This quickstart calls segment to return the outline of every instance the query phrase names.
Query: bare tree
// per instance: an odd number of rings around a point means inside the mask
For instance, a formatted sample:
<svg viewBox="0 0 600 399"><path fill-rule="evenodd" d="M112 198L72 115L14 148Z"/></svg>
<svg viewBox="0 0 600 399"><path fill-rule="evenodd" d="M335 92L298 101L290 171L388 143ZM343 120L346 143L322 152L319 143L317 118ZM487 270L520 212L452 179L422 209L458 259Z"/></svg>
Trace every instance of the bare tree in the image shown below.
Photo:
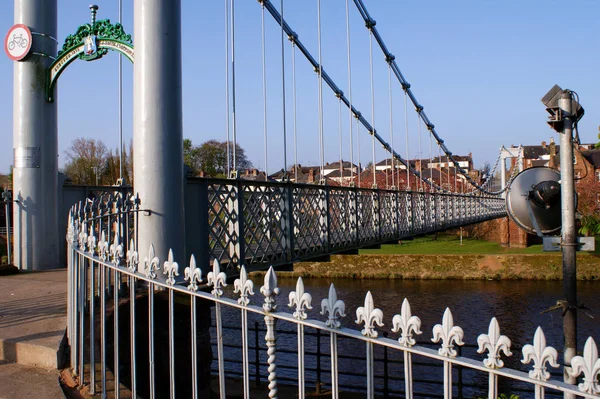
<svg viewBox="0 0 600 399"><path fill-rule="evenodd" d="M72 180L73 184L82 185L114 184L114 181L110 182L104 175L107 165L109 154L106 147L102 141L88 138L76 138L65 153L67 162L64 168L64 173Z"/></svg>

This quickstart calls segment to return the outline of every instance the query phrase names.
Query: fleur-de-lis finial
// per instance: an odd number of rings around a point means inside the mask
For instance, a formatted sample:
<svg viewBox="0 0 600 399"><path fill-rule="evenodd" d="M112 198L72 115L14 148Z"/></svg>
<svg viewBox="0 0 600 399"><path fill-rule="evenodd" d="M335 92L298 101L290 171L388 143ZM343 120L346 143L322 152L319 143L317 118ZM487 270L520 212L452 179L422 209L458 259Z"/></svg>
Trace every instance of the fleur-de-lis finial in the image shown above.
<svg viewBox="0 0 600 399"><path fill-rule="evenodd" d="M139 261L139 257L138 253L135 249L135 244L133 239L131 239L129 248L128 248L126 256L127 260L126 261L128 270L131 272L135 272L137 268Z"/></svg>
<svg viewBox="0 0 600 399"><path fill-rule="evenodd" d="M157 277L156 273L160 268L160 263L159 258L155 256L155 251L152 243L149 248L148 256L144 260L144 273L148 279L154 279Z"/></svg>
<svg viewBox="0 0 600 399"><path fill-rule="evenodd" d="M288 306L291 307L295 306L296 308L293 314L294 317L299 320L305 320L307 317L305 309L312 309L311 302L312 304L312 296L308 293L305 292L304 285L301 277L297 279L296 290L289 293L289 302Z"/></svg>
<svg viewBox="0 0 600 399"><path fill-rule="evenodd" d="M174 261L174 257L173 254L172 249L169 249L168 260L164 262L163 267L163 274L167 274L166 284L171 285L175 285L175 276L179 276L179 267L178 263Z"/></svg>
<svg viewBox="0 0 600 399"><path fill-rule="evenodd" d="M85 251L85 247L87 244L88 235L87 232L87 224L88 223L84 222L81 225L81 229L79 233L78 240L79 238L79 248L80 248Z"/></svg>
<svg viewBox="0 0 600 399"><path fill-rule="evenodd" d="M97 244L97 239L95 236L95 232L93 228L93 226L90 226L88 238L87 237L88 252L92 255L96 254L95 253L96 248Z"/></svg>
<svg viewBox="0 0 600 399"><path fill-rule="evenodd" d="M264 278L264 285L260 289L261 294L265 297L263 305L263 310L267 312L274 312L277 308L276 301L276 297L280 291L277 285L277 278L274 270L272 266L270 266Z"/></svg>
<svg viewBox="0 0 600 399"><path fill-rule="evenodd" d="M212 271L207 274L207 282L209 286L213 286L211 293L217 298L222 296L223 292L222 287L227 286L226 281L226 274L220 271L220 265L217 259L214 259Z"/></svg>
<svg viewBox="0 0 600 399"><path fill-rule="evenodd" d="M400 315L395 315L392 320L393 327L391 331L396 332L401 331L401 336L397 341L402 345L408 347L412 347L416 342L412 334L421 334L420 328L421 324L421 320L416 316L412 316L410 305L406 297L403 301Z"/></svg>
<svg viewBox="0 0 600 399"><path fill-rule="evenodd" d="M321 303L322 310L321 311L321 315L328 314L328 320L326 321L326 325L332 328L339 328L341 324L338 318L338 314L341 317L345 317L345 305L343 301L337 299L337 293L335 289L333 282L330 286L329 291L328 298L323 299Z"/></svg>
<svg viewBox="0 0 600 399"><path fill-rule="evenodd" d="M122 259L124 255L124 251L123 247L120 243L119 234L115 234L113 243L110 247L111 258L112 262L115 266L119 266Z"/></svg>
<svg viewBox="0 0 600 399"><path fill-rule="evenodd" d="M238 299L238 303L244 306L248 305L250 301L248 297L250 295L254 295L254 284L252 280L248 278L245 266L242 265L240 271L240 277L234 281L234 293L240 293L240 298Z"/></svg>
<svg viewBox="0 0 600 399"><path fill-rule="evenodd" d="M201 269L196 266L195 256L191 254L190 262L189 266L185 268L184 273L184 280L190 282L188 289L192 291L198 291L198 283L202 283L202 273Z"/></svg>
<svg viewBox="0 0 600 399"><path fill-rule="evenodd" d="M373 338L375 338L379 335L375 329L375 323L380 327L384 325L383 322L383 312L379 309L374 307L374 303L371 292L369 290L365 296L364 307L359 307L356 311L356 315L357 319L355 322L358 324L364 323L364 329L361 331L362 335Z"/></svg>
<svg viewBox="0 0 600 399"><path fill-rule="evenodd" d="M441 355L450 357L454 357L458 354L454 348L453 341L458 345L464 345L462 339L464 335L462 328L458 326L454 326L453 316L449 308L446 308L443 317L442 324L434 325L432 342L436 343L442 340L442 347L437 351Z"/></svg>
<svg viewBox="0 0 600 399"><path fill-rule="evenodd" d="M488 334L482 334L477 338L478 346L477 353L484 353L487 349L488 353L488 358L483 360L484 366L494 369L502 368L504 364L500 357L502 350L506 356L511 356L512 352L510 351L511 341L507 336L500 334L500 328L497 320L494 316L489 323Z"/></svg>
<svg viewBox="0 0 600 399"><path fill-rule="evenodd" d="M74 245L76 236L75 233L75 229L73 216L73 212L72 208L69 212L68 220L67 233L66 237L67 241L70 245Z"/></svg>
<svg viewBox="0 0 600 399"><path fill-rule="evenodd" d="M522 352L523 356L522 363L527 364L533 361L533 370L529 371L529 376L534 379L545 381L550 378L550 374L546 369L546 363L556 368L560 366L557 364L558 352L552 347L547 347L544 333L541 327L538 327L534 335L533 345L528 344L523 347Z"/></svg>
<svg viewBox="0 0 600 399"><path fill-rule="evenodd" d="M600 360L598 354L598 348L593 338L589 336L584 346L583 356L574 356L571 361L572 371L568 372L574 377L576 377L583 373L583 382L578 385L580 390L580 391L593 394L600 394L600 384L597 379L600 375Z"/></svg>
<svg viewBox="0 0 600 399"><path fill-rule="evenodd" d="M108 257L108 252L109 246L107 241L106 240L106 235L104 231L103 231L101 235L101 239L98 243L98 254L100 259L105 263Z"/></svg>

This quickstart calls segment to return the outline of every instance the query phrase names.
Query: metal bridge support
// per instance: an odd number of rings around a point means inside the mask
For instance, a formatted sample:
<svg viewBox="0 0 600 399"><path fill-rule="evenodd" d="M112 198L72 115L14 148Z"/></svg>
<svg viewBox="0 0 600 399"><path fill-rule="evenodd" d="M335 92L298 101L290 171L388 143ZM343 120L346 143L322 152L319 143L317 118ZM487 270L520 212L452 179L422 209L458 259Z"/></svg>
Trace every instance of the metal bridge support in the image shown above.
<svg viewBox="0 0 600 399"><path fill-rule="evenodd" d="M14 263L21 270L39 270L60 267L58 242L64 238L57 235L58 218L57 201L57 118L56 103L47 103L45 96L45 69L53 60L40 54L55 56L57 49L55 39L57 35L57 0L14 0L14 21L28 26L33 34L31 52L25 59L14 63L13 110L13 129L14 163L13 180L14 200L18 201L13 208L14 232Z"/></svg>
<svg viewBox="0 0 600 399"><path fill-rule="evenodd" d="M175 259L183 263L185 252L184 210L183 191L184 186L182 128L181 26L181 0L134 0L134 42L136 59L134 65L134 113L133 117L134 133L134 189L140 194L141 208L148 211L139 215L139 249L143 255L152 243L159 259L166 259L169 249L173 250Z"/></svg>

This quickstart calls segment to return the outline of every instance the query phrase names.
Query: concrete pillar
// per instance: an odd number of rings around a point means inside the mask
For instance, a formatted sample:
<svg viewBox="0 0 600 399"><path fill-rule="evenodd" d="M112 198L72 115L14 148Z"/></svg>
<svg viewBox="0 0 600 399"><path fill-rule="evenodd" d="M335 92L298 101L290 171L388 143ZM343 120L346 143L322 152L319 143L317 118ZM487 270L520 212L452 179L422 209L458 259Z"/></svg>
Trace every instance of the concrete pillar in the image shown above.
<svg viewBox="0 0 600 399"><path fill-rule="evenodd" d="M141 208L150 212L141 212L139 218L139 250L143 257L150 245L154 245L157 257L166 261L169 249L173 249L174 258L180 263L180 279L183 266L186 262L185 252L184 209L183 193L184 183L183 160L182 119L181 36L181 0L134 0L134 43L136 55L134 66L134 113L133 117L134 133L134 190L140 194Z"/></svg>
<svg viewBox="0 0 600 399"><path fill-rule="evenodd" d="M15 200L20 201L13 207L14 233L14 264L22 270L39 270L60 267L58 252L59 239L64 245L64 236L56 236L56 229L58 221L57 198L57 120L56 103L48 103L45 99L45 70L52 61L50 58L32 53L40 53L55 56L57 52L57 43L52 39L57 37L57 0L14 0L14 21L28 26L33 34L31 51L24 60L14 62L13 111L13 146L15 151L13 185ZM40 33L48 36L35 34Z"/></svg>

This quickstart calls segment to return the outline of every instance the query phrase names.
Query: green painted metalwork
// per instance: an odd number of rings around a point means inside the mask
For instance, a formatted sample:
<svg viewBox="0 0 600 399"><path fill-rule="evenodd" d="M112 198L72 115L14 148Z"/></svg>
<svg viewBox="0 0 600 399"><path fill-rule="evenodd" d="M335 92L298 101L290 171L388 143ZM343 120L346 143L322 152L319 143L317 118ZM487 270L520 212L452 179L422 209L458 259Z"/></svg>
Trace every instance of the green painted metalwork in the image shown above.
<svg viewBox="0 0 600 399"><path fill-rule="evenodd" d="M86 61L93 61L101 58L111 50L119 52L132 62L134 61L134 50L131 35L126 33L123 27L120 23L112 24L109 19L95 21L95 10L92 13L92 22L79 26L76 32L66 37L64 44L58 54L57 58L47 69L46 87L47 101L52 103L55 83L63 71L76 59L80 59Z"/></svg>
<svg viewBox="0 0 600 399"><path fill-rule="evenodd" d="M109 19L107 19L98 21L93 24L85 24L80 26L75 33L70 35L66 38L62 48L58 53L59 58L73 48L78 46L84 43L85 38L94 36L98 39L110 39L130 44L133 47L131 35L127 34L120 23L112 24ZM107 48L98 48L98 50L89 56L83 53L79 57L80 59L88 61L98 59L107 54Z"/></svg>

